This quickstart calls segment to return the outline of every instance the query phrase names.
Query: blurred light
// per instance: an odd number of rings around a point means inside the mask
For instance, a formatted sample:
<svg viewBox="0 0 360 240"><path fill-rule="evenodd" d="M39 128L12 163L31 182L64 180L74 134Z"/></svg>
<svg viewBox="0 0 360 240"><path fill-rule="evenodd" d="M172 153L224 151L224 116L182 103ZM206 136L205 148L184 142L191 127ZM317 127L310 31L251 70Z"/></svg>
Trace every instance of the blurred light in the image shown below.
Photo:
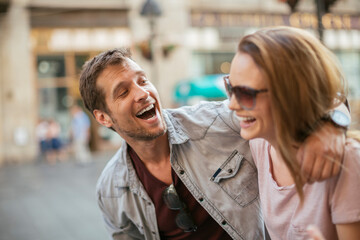
<svg viewBox="0 0 360 240"><path fill-rule="evenodd" d="M71 44L71 34L69 30L65 29L57 29L53 31L49 41L48 47L51 49L58 50L56 49L63 50L64 50L68 48Z"/></svg>
<svg viewBox="0 0 360 240"><path fill-rule="evenodd" d="M217 29L208 27L209 28L193 28L188 31L186 38L186 43L188 47L196 49L215 49L218 47L220 40L219 34Z"/></svg>
<svg viewBox="0 0 360 240"><path fill-rule="evenodd" d="M48 61L42 61L39 63L38 70L39 72L44 74L48 72L49 72L50 68L50 65Z"/></svg>
<svg viewBox="0 0 360 240"><path fill-rule="evenodd" d="M186 45L190 48L194 48L194 49L198 47L199 44L198 29L194 28L192 28L187 32L186 37Z"/></svg>
<svg viewBox="0 0 360 240"><path fill-rule="evenodd" d="M351 48L351 43L350 34L347 33L350 33L346 30L338 30L339 43L342 48L347 49Z"/></svg>
<svg viewBox="0 0 360 240"><path fill-rule="evenodd" d="M209 49L213 49L218 47L219 41L219 34L217 30L218 29L212 28L204 28L201 33L201 38L203 41L204 48Z"/></svg>
<svg viewBox="0 0 360 240"><path fill-rule="evenodd" d="M329 30L325 30L323 34L324 34L323 37L324 45L331 49L335 49L337 46L337 41L336 32L335 30L327 29Z"/></svg>
<svg viewBox="0 0 360 240"><path fill-rule="evenodd" d="M228 74L230 71L230 69L231 63L227 62L223 62L220 67L222 73Z"/></svg>
<svg viewBox="0 0 360 240"><path fill-rule="evenodd" d="M28 144L29 140L29 135L27 129L24 127L17 127L14 132L14 141L16 145L20 146L24 146Z"/></svg>
<svg viewBox="0 0 360 240"><path fill-rule="evenodd" d="M108 31L104 29L96 29L98 30L91 31L90 36L91 34L90 38L92 39L91 44L92 42L92 48L97 49L101 49L109 45L108 41L110 41L110 39L108 39Z"/></svg>
<svg viewBox="0 0 360 240"><path fill-rule="evenodd" d="M88 30L86 29L76 29L78 30L74 30L72 36L71 34L71 39L72 41L68 44L72 47L79 50L86 50L90 44L90 35Z"/></svg>
<svg viewBox="0 0 360 240"><path fill-rule="evenodd" d="M97 50L101 51L107 49L117 47L127 47L131 46L131 35L129 29L117 28L116 29L98 28L93 29L87 28L80 29L54 29L51 35L48 46L50 50L57 51L86 51Z"/></svg>
<svg viewBox="0 0 360 240"><path fill-rule="evenodd" d="M128 30L122 29L113 29L111 35L113 36L112 39L114 45L117 46L131 46L131 41L132 43L131 36L131 35Z"/></svg>
<svg viewBox="0 0 360 240"><path fill-rule="evenodd" d="M350 30L350 38L352 41L352 48L355 49L359 49L360 47L360 31L358 30Z"/></svg>

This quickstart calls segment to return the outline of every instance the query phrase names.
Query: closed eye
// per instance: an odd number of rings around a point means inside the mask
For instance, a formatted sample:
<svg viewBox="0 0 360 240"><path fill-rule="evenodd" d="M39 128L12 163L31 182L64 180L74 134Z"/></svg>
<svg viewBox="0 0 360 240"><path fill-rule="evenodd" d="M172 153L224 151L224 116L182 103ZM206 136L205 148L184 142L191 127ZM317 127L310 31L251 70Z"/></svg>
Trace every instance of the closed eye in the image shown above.
<svg viewBox="0 0 360 240"><path fill-rule="evenodd" d="M128 92L128 90L124 90L120 92L117 96L117 98L126 96Z"/></svg>

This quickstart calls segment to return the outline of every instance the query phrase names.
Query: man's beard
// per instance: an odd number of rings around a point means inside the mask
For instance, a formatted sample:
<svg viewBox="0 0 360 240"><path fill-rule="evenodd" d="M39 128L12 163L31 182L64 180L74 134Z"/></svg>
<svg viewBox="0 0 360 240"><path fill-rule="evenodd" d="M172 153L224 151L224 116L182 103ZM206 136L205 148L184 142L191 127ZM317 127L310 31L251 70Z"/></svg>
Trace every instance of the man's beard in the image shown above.
<svg viewBox="0 0 360 240"><path fill-rule="evenodd" d="M132 131L128 131L123 129L117 128L117 129L120 133L125 135L136 140L143 141L150 141L155 139L165 134L167 130L167 129L165 126L164 129L156 133L151 133L144 131L141 129L136 130Z"/></svg>
<svg viewBox="0 0 360 240"><path fill-rule="evenodd" d="M161 123L164 125L163 129L158 131L159 132L152 133L147 131L143 128L139 128L130 130L122 129L117 122L115 118L114 119L112 115L109 115L114 125L113 126L114 130L121 136L127 136L135 140L144 141L150 141L155 139L163 135L167 132L167 126L163 117L162 115L161 117Z"/></svg>

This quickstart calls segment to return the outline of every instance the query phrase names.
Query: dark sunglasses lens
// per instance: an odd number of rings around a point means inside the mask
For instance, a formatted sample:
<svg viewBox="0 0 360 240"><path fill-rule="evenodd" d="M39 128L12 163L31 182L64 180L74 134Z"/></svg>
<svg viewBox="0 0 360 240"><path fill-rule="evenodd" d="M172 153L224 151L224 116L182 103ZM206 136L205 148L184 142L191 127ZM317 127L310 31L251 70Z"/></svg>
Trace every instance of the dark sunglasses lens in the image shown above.
<svg viewBox="0 0 360 240"><path fill-rule="evenodd" d="M163 193L163 199L166 205L167 205L169 209L174 210L178 210L183 208L183 204L180 200L176 192L170 187L168 187Z"/></svg>
<svg viewBox="0 0 360 240"><path fill-rule="evenodd" d="M197 227L192 219L188 213L184 211L179 211L181 212L177 215L176 220L177 226L186 232L191 232L196 231Z"/></svg>
<svg viewBox="0 0 360 240"><path fill-rule="evenodd" d="M254 103L255 96L256 94L249 89L248 89L241 87L234 87L233 90L234 93L238 102L244 107L248 109L250 109L253 107Z"/></svg>
<svg viewBox="0 0 360 240"><path fill-rule="evenodd" d="M174 210L180 210L180 211L176 217L176 222L177 226L183 230L185 232L189 232L196 231L197 228L188 212L185 211L186 207L186 206L180 199L173 184L172 184L164 190L162 196L165 203L169 209Z"/></svg>

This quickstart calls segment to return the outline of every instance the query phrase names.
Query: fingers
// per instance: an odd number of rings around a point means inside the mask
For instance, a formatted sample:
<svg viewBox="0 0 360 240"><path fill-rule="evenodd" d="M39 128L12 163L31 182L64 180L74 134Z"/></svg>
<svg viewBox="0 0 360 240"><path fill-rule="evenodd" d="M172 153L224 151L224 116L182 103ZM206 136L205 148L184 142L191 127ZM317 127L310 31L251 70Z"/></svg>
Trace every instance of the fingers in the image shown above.
<svg viewBox="0 0 360 240"><path fill-rule="evenodd" d="M309 179L310 182L318 181L322 178L323 174L328 175L326 176L330 175L332 168L329 170L324 168L325 165L333 165L331 164L325 164L330 162L328 161L326 161L323 157L317 156L315 158L315 162L314 162L312 171L310 176Z"/></svg>
<svg viewBox="0 0 360 240"><path fill-rule="evenodd" d="M338 175L340 171L343 161L345 151L346 139L345 135L343 134L341 139L340 139L338 144L339 146L337 149L336 153L337 155L334 159L334 163L333 167L332 176Z"/></svg>
<svg viewBox="0 0 360 240"><path fill-rule="evenodd" d="M320 181L328 178L332 176L333 176L333 170L335 165L334 164L334 160L333 160L328 157L326 157L326 159L322 168L321 173L318 179L320 180Z"/></svg>
<svg viewBox="0 0 360 240"><path fill-rule="evenodd" d="M311 183L315 181L321 181L339 174L341 167L343 156L345 144L345 135L341 131L330 124L330 126L328 123L323 125L318 131L314 133L306 139L299 149L297 153L297 159L300 164L301 168L301 174L306 182Z"/></svg>
<svg viewBox="0 0 360 240"><path fill-rule="evenodd" d="M312 174L312 172L314 161L314 157L313 152L312 152L307 149L305 151L305 147L303 146L301 146L298 151L297 154L297 158L300 163L301 173L301 178L303 183L309 182Z"/></svg>
<svg viewBox="0 0 360 240"><path fill-rule="evenodd" d="M330 176L335 176L339 174L342 167L342 164L343 158L339 159L341 160L336 160L332 161L334 162L332 171L332 175Z"/></svg>
<svg viewBox="0 0 360 240"><path fill-rule="evenodd" d="M345 148L345 139L339 139L337 143L338 147L331 150L327 151L323 157L325 160L326 158L325 164L324 164L321 176L319 179L319 181L338 175L340 171L343 159L343 156Z"/></svg>
<svg viewBox="0 0 360 240"><path fill-rule="evenodd" d="M325 240L325 239L320 231L316 226L310 225L306 228L307 232L310 238L308 239L313 240Z"/></svg>

